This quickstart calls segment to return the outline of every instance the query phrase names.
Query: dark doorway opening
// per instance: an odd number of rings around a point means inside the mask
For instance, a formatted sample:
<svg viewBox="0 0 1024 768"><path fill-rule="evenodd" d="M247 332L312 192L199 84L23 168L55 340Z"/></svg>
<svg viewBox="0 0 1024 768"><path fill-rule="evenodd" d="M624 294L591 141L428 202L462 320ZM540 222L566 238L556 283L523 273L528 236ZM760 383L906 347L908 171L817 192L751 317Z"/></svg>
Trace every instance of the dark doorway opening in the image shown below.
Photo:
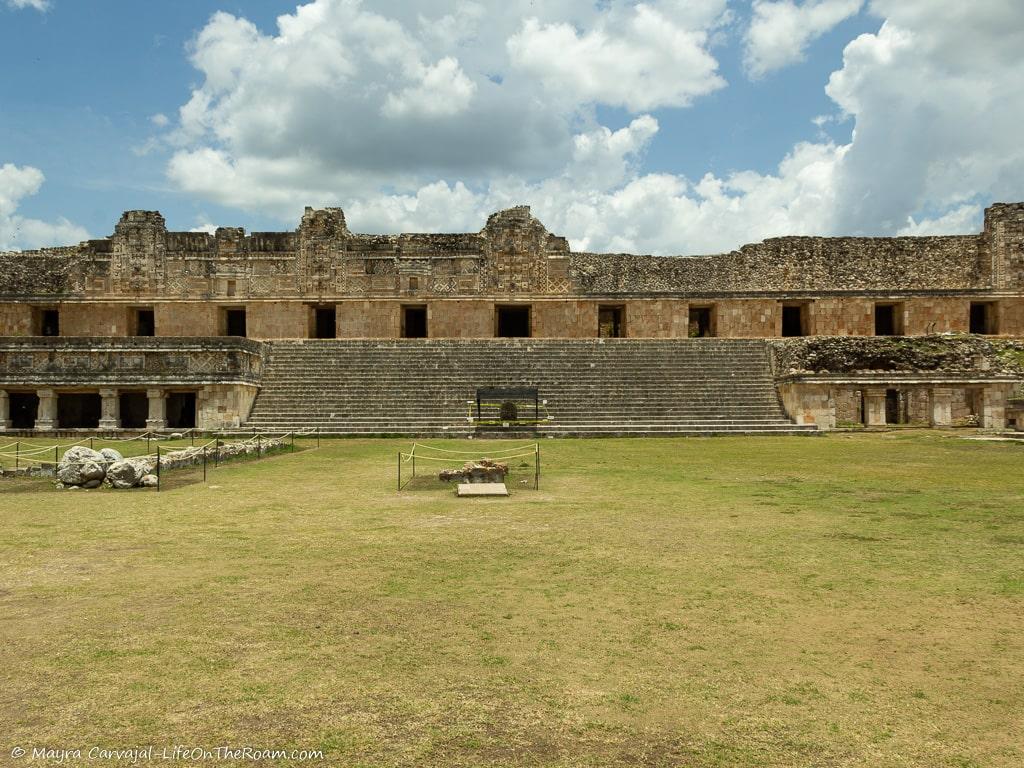
<svg viewBox="0 0 1024 768"><path fill-rule="evenodd" d="M196 427L196 392L172 392L167 395L166 404L166 411L167 427L177 429L187 429Z"/></svg>
<svg viewBox="0 0 1024 768"><path fill-rule="evenodd" d="M889 304L879 304L875 306L875 315L874 328L876 336L888 336L897 335L896 309L895 305Z"/></svg>
<svg viewBox="0 0 1024 768"><path fill-rule="evenodd" d="M531 337L531 309L529 305L524 306L502 306L496 307L496 337Z"/></svg>
<svg viewBox="0 0 1024 768"><path fill-rule="evenodd" d="M55 337L60 335L59 311L55 309L45 309L40 311L39 320L40 324L39 331L39 335Z"/></svg>
<svg viewBox="0 0 1024 768"><path fill-rule="evenodd" d="M141 429L145 428L148 415L148 398L145 392L122 392L119 396L120 420L122 429Z"/></svg>
<svg viewBox="0 0 1024 768"><path fill-rule="evenodd" d="M225 309L225 335L244 337L247 335L246 330L246 309Z"/></svg>
<svg viewBox="0 0 1024 768"><path fill-rule="evenodd" d="M885 414L885 418L886 424L896 424L901 423L900 414L900 402L899 391L894 389L886 389Z"/></svg>
<svg viewBox="0 0 1024 768"><path fill-rule="evenodd" d="M149 309L139 309L135 311L135 335L142 337L150 337L155 336L155 315L153 310Z"/></svg>
<svg viewBox="0 0 1024 768"><path fill-rule="evenodd" d="M336 313L334 305L327 307L314 307L314 334L316 339L331 339L336 338Z"/></svg>
<svg viewBox="0 0 1024 768"><path fill-rule="evenodd" d="M713 336L712 319L712 309L709 307L690 307L688 315L688 335L692 338Z"/></svg>
<svg viewBox="0 0 1024 768"><path fill-rule="evenodd" d="M994 318L994 305L988 302L972 302L970 305L970 333L987 335L996 333Z"/></svg>
<svg viewBox="0 0 1024 768"><path fill-rule="evenodd" d="M63 393L57 395L57 418L59 428L68 429L98 429L101 413L101 396L97 393Z"/></svg>
<svg viewBox="0 0 1024 768"><path fill-rule="evenodd" d="M598 334L599 338L621 338L625 337L625 317L624 307L620 306L600 306L598 312Z"/></svg>
<svg viewBox="0 0 1024 768"><path fill-rule="evenodd" d="M427 317L427 308L424 306L402 306L402 323L401 332L403 338L427 338L428 334Z"/></svg>
<svg viewBox="0 0 1024 768"><path fill-rule="evenodd" d="M782 337L799 337L807 335L806 322L805 323L806 313L804 305L783 305L782 310Z"/></svg>
<svg viewBox="0 0 1024 768"><path fill-rule="evenodd" d="M9 412L12 429L33 429L38 415L39 398L35 393L25 392L9 392Z"/></svg>

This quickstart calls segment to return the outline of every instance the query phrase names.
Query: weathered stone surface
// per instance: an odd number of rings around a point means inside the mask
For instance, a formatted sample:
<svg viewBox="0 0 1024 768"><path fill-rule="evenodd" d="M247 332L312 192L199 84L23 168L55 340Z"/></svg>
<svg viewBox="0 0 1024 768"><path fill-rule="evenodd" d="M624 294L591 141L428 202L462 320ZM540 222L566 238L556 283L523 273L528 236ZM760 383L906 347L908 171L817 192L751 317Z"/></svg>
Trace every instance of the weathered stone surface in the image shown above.
<svg viewBox="0 0 1024 768"><path fill-rule="evenodd" d="M112 487L120 489L136 487L140 484L141 479L152 471L154 463L151 459L144 457L124 459L113 463L107 469L106 479Z"/></svg>
<svg viewBox="0 0 1024 768"><path fill-rule="evenodd" d="M916 372L974 373L979 375L1024 377L1024 341L967 336L939 335L920 337L822 337L800 338L771 341L776 375L807 373Z"/></svg>
<svg viewBox="0 0 1024 768"><path fill-rule="evenodd" d="M66 485L82 485L92 480L102 481L105 475L106 461L100 452L91 449L83 446L73 446L67 450L59 462L56 476L58 481Z"/></svg>
<svg viewBox="0 0 1024 768"><path fill-rule="evenodd" d="M147 296L173 300L200 294L212 298L250 298L408 296L536 295L685 294L915 290L1019 289L1024 283L1024 256L1019 244L1024 235L1024 203L994 205L986 211L985 230L978 235L883 238L782 237L745 245L727 255L676 257L582 253L571 254L566 238L550 234L525 205L494 213L479 233L367 235L350 232L341 209L306 210L297 232L250 233L238 228L220 228L215 234L168 232L163 217L156 211L126 211L109 238L87 241L76 246L0 255L0 295L23 298L49 296Z"/></svg>
<svg viewBox="0 0 1024 768"><path fill-rule="evenodd" d="M106 461L113 462L117 462L123 460L124 458L122 454L113 448L102 448L100 453Z"/></svg>
<svg viewBox="0 0 1024 768"><path fill-rule="evenodd" d="M141 487L155 487L158 485L159 481L157 476L152 474L147 474L141 478L138 485Z"/></svg>
<svg viewBox="0 0 1024 768"><path fill-rule="evenodd" d="M461 469L441 471L438 476L441 481L446 482L473 483L503 483L508 470L507 464L497 462L484 458L477 462L466 462Z"/></svg>

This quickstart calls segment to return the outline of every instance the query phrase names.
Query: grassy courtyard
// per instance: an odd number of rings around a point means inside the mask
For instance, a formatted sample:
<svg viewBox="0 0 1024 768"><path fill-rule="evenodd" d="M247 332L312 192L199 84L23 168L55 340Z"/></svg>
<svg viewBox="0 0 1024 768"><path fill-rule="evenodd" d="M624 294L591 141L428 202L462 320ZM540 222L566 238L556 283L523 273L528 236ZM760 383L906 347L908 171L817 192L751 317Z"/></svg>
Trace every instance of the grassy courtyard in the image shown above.
<svg viewBox="0 0 1024 768"><path fill-rule="evenodd" d="M509 499L456 500L450 491L395 491L395 455L405 441L349 440L217 469L207 481L160 492L54 491L43 482L0 491L0 762L7 765L14 747L243 746L324 749L326 766L1018 766L1024 763L1024 444L969 442L944 434L898 432L824 437L545 441L541 491L519 491Z"/></svg>

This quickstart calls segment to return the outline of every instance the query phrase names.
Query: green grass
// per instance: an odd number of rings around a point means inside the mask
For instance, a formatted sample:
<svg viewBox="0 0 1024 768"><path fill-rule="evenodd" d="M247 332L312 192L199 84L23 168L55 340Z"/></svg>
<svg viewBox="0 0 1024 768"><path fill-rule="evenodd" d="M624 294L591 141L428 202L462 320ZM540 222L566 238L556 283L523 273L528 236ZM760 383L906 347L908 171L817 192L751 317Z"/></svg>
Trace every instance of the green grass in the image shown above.
<svg viewBox="0 0 1024 768"><path fill-rule="evenodd" d="M1024 763L1024 489L1024 445L965 441L939 433L899 432L823 437L544 441L542 487L503 499L455 499L451 491L394 491L397 441L343 440L299 453L222 467L207 482L162 492L34 490L0 496L0 765L14 746L244 745L324 749L328 766L1018 766Z"/></svg>

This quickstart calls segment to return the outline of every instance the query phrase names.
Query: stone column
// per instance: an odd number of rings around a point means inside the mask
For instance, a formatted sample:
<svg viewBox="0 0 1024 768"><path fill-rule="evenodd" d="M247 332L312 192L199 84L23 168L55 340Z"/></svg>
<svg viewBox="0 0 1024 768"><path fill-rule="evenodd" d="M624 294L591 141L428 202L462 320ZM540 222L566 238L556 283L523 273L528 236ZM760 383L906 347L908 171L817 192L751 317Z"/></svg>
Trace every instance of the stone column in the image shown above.
<svg viewBox="0 0 1024 768"><path fill-rule="evenodd" d="M7 392L4 390L0 390L0 431L5 431L11 429L11 424L9 406L9 398Z"/></svg>
<svg viewBox="0 0 1024 768"><path fill-rule="evenodd" d="M932 427L947 427L952 425L952 401L953 391L949 388L932 388L929 392L929 422Z"/></svg>
<svg viewBox="0 0 1024 768"><path fill-rule="evenodd" d="M37 416L35 423L34 429L38 431L51 431L55 429L57 425L57 397L56 392L52 389L39 389L36 393L39 400Z"/></svg>
<svg viewBox="0 0 1024 768"><path fill-rule="evenodd" d="M886 426L886 390L883 388L866 388L862 391L865 402L865 420L866 426Z"/></svg>
<svg viewBox="0 0 1024 768"><path fill-rule="evenodd" d="M101 397L101 417L99 423L99 428L103 430L116 430L120 429L120 410L119 391L116 389L100 389L99 393Z"/></svg>
<svg viewBox="0 0 1024 768"><path fill-rule="evenodd" d="M979 426L984 429L1006 429L1006 407L1011 388L1001 385L985 386L979 393L978 399L979 411L978 415L979 421Z"/></svg>
<svg viewBox="0 0 1024 768"><path fill-rule="evenodd" d="M148 389L147 392L149 411L146 423L147 430L161 430L166 428L166 402L164 390L158 389Z"/></svg>

